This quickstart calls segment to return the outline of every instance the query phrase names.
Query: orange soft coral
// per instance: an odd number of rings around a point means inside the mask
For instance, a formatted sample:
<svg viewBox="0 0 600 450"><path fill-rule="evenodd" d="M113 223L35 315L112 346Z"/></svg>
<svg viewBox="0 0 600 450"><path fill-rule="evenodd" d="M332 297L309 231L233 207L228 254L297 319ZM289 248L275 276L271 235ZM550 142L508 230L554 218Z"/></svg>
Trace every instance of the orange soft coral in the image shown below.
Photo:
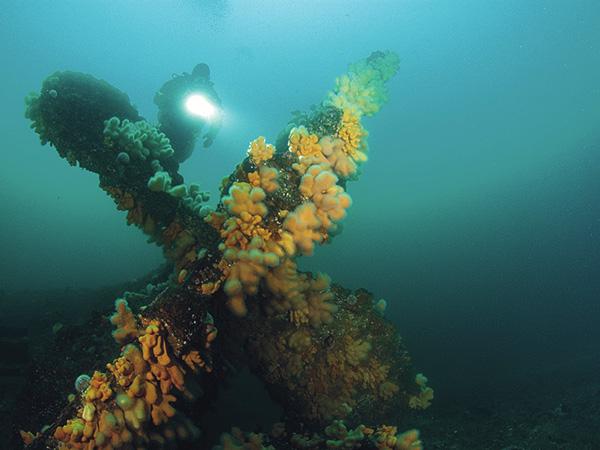
<svg viewBox="0 0 600 450"><path fill-rule="evenodd" d="M118 342L122 344L130 342L138 337L139 334L137 321L135 316L129 307L125 299L117 299L115 302L115 312L110 319L111 323L117 327L112 333L114 339Z"/></svg>
<svg viewBox="0 0 600 450"><path fill-rule="evenodd" d="M256 171L248 173L248 179L251 185L255 187L259 187L263 189L266 193L272 193L280 187L277 182L278 172L276 168L268 167L263 165Z"/></svg>
<svg viewBox="0 0 600 450"><path fill-rule="evenodd" d="M264 136L260 136L250 143L248 150L248 154L250 158L255 165L259 165L271 159L273 156L275 149L273 145L266 143Z"/></svg>
<svg viewBox="0 0 600 450"><path fill-rule="evenodd" d="M351 204L351 198L338 183L338 177L324 164L310 166L302 178L299 187L301 194L314 203L316 207L316 213L323 227L327 230L335 230L335 223L343 219L346 214L346 210Z"/></svg>
<svg viewBox="0 0 600 450"><path fill-rule="evenodd" d="M321 231L322 224L317 215L317 209L314 203L307 202L300 205L286 217L283 226L291 235L295 246L301 250L305 255L312 255L315 243L321 243L325 237Z"/></svg>

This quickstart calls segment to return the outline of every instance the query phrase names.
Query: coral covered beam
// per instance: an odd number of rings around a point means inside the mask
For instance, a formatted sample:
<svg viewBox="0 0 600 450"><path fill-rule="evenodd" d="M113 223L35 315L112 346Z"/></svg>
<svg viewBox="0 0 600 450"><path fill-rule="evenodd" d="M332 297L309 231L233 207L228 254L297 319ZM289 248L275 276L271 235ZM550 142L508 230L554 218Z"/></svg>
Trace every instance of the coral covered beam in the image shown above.
<svg viewBox="0 0 600 450"><path fill-rule="evenodd" d="M316 433L333 420L321 440L306 448L324 448L330 440L350 449L347 439L380 441L379 449L421 448L417 433L396 436L393 427L370 429L359 424L383 420L388 411L428 407L433 391L414 373L395 327L383 318L384 301L375 302L365 290L353 292L332 284L328 275L299 272L296 261L299 256L312 254L316 246L333 239L351 204L347 183L358 178L363 163L367 160L367 133L360 120L377 112L386 100L386 82L398 69L398 57L391 52L377 52L350 67L312 114L297 114L273 145L260 136L249 144L247 156L223 182L220 201L214 210L206 206L207 196L196 184L184 184L169 137L140 117L124 93L92 76L60 71L45 80L41 93L28 96L26 114L43 143L49 142L63 158L99 175L101 187L117 202L117 209L127 211L127 222L140 228L161 247L174 270L163 291L139 313L133 312L125 301L118 301L113 323L117 326L115 337L124 347L120 356L107 365L107 372L96 372L88 389L78 398L73 419L52 425L38 440L25 433L26 439L54 444L61 448L126 448L156 443L167 435L174 439L194 437L193 427L175 411L176 399L191 396L187 385L193 377L201 384L224 359L235 365L246 365L265 382L268 391L285 409L289 424L310 424ZM219 352L214 355L211 345L219 328ZM270 438L279 443L296 435L288 433ZM174 423L186 432L176 437L171 431ZM244 434L226 438L243 444ZM349 431L341 420L359 428Z"/></svg>

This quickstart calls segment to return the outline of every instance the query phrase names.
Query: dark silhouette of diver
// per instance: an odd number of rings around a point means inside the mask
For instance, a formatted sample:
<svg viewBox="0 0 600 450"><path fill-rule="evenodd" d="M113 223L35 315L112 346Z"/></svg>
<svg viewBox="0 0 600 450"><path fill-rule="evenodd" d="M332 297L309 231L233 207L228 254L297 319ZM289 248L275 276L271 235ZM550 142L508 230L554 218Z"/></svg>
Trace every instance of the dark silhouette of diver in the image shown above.
<svg viewBox="0 0 600 450"><path fill-rule="evenodd" d="M185 108L185 101L190 94L201 94L220 110L221 102L210 79L210 70L207 64L201 63L195 66L191 74L185 72L181 75L173 74L172 79L164 83L155 95L154 102L159 107L158 118L160 131L167 135L175 152L174 157L178 162L183 162L192 154L196 141L202 134L203 128L207 127L203 136L203 147L210 147L221 125L221 115L219 111L209 120L188 113Z"/></svg>

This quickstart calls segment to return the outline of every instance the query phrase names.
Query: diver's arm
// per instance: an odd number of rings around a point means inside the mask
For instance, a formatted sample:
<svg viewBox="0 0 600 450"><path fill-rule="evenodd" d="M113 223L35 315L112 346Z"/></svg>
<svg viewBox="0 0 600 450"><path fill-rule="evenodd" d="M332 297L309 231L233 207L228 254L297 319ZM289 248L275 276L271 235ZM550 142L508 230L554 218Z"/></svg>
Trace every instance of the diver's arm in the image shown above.
<svg viewBox="0 0 600 450"><path fill-rule="evenodd" d="M209 125L209 127L206 133L203 138L203 147L206 148L210 146L213 142L222 125L222 117L220 112Z"/></svg>

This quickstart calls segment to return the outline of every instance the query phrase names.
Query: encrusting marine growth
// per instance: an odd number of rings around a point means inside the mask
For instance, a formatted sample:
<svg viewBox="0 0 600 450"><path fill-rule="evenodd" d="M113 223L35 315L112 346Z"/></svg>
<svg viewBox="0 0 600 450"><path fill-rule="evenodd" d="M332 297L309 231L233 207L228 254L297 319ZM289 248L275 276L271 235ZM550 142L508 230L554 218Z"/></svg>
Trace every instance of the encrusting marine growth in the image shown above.
<svg viewBox="0 0 600 450"><path fill-rule="evenodd" d="M148 305L134 312L125 299L116 300L113 337L122 346L120 356L92 375L88 386L75 400L72 417L37 434L22 432L23 440L33 448L86 449L173 448L196 439L200 431L177 409L178 403L198 398L203 389L224 373L224 363L249 367L263 382L271 395L285 410L285 423L276 424L270 434L246 433L236 429L222 437L220 449L333 449L338 448L421 449L417 430L399 434L395 427L362 425L384 421L391 411L428 407L433 395L423 374L416 374L394 326L383 318L385 303L361 289L353 292L331 282L326 274L300 272L296 260L301 255L312 255L317 245L333 240L352 202L346 188L349 181L357 179L369 152L361 119L377 113L387 98L385 84L398 70L398 57L390 52L374 52L336 80L336 86L310 114L297 113L273 145L260 136L249 144L246 157L222 183L220 201L214 210L207 205L208 195L196 184L184 184L169 137L138 115L125 94L103 81L75 72L57 72L45 80L40 94L28 95L26 115L43 143L49 143L71 164L99 174L100 185L127 214L127 223L136 225L164 250L165 257L173 268L170 279Z"/></svg>

